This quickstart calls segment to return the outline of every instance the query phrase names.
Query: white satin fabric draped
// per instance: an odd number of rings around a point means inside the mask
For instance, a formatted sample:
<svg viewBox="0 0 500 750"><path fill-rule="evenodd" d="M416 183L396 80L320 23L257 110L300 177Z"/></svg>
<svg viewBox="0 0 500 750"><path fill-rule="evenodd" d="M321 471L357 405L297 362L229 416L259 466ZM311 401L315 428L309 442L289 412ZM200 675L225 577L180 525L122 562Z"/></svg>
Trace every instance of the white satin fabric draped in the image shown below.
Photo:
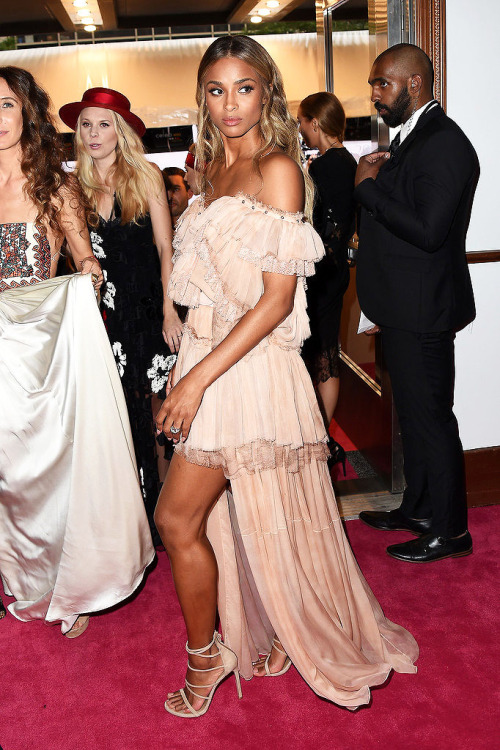
<svg viewBox="0 0 500 750"><path fill-rule="evenodd" d="M75 274L0 293L0 571L6 593L17 599L8 609L20 620L42 619L62 622L62 631L67 632L79 614L103 610L127 598L139 584L154 554L139 484L126 407L118 372L95 300L90 276Z"/></svg>

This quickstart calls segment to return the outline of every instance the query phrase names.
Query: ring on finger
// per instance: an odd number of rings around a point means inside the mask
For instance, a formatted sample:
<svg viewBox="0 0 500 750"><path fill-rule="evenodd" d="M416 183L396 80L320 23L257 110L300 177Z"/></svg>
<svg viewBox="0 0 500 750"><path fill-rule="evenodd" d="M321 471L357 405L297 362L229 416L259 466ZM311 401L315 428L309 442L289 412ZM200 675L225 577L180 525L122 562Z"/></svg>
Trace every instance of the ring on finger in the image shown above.
<svg viewBox="0 0 500 750"><path fill-rule="evenodd" d="M176 427L172 426L170 427L170 431L172 434L176 434L180 433L181 430L180 427Z"/></svg>

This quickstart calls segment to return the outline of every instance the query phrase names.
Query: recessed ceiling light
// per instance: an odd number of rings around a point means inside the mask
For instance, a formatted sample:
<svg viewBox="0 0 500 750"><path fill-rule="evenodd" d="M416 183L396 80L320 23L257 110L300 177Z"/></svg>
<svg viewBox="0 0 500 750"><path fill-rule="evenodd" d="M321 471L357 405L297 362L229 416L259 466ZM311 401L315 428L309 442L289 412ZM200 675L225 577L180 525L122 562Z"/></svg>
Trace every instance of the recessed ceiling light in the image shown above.
<svg viewBox="0 0 500 750"><path fill-rule="evenodd" d="M84 24L88 24L92 25L94 22L94 20L92 16L88 16L86 17L81 19L80 22L80 23Z"/></svg>
<svg viewBox="0 0 500 750"><path fill-rule="evenodd" d="M263 9L259 9L258 12L261 16L267 16L272 12L267 8L261 8Z"/></svg>
<svg viewBox="0 0 500 750"><path fill-rule="evenodd" d="M280 3L279 4L278 0L267 0L269 1L265 4L270 8L275 8L279 7Z"/></svg>
<svg viewBox="0 0 500 750"><path fill-rule="evenodd" d="M87 0L74 0L73 2L73 6L77 8L82 8L87 5Z"/></svg>
<svg viewBox="0 0 500 750"><path fill-rule="evenodd" d="M80 9L77 11L77 15L81 17L88 16L89 12L89 8L82 8L84 9Z"/></svg>
<svg viewBox="0 0 500 750"><path fill-rule="evenodd" d="M257 24L262 22L262 17L260 16L252 16L250 20L252 24Z"/></svg>
<svg viewBox="0 0 500 750"><path fill-rule="evenodd" d="M88 32L92 32L96 31L96 26L92 24L91 24L84 26L84 30Z"/></svg>

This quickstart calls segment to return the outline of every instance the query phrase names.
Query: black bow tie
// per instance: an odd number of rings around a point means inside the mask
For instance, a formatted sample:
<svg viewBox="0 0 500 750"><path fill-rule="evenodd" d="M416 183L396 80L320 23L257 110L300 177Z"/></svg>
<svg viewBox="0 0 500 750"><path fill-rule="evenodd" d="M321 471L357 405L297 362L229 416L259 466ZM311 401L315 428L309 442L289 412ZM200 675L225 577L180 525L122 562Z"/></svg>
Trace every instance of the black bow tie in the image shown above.
<svg viewBox="0 0 500 750"><path fill-rule="evenodd" d="M389 152L392 156L398 148L400 144L401 140L401 134L399 130L398 132L393 139L391 143L389 148Z"/></svg>

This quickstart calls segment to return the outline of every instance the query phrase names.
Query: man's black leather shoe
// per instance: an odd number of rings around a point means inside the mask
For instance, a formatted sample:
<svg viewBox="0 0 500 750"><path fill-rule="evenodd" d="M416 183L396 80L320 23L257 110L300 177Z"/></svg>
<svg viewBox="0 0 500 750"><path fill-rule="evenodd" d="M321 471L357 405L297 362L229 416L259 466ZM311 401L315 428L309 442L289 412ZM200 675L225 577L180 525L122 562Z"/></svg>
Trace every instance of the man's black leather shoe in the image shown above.
<svg viewBox="0 0 500 750"><path fill-rule="evenodd" d="M447 539L430 534L425 535L419 538L403 543L389 546L387 549L388 554L398 560L415 563L424 563L436 561L452 557L459 557L468 555L472 553L472 538L468 531L466 534L458 538L453 538Z"/></svg>
<svg viewBox="0 0 500 750"><path fill-rule="evenodd" d="M366 524L373 528L381 530L401 530L408 531L416 535L429 534L431 527L431 519L410 519L402 514L399 508L389 511L360 511L359 518Z"/></svg>

